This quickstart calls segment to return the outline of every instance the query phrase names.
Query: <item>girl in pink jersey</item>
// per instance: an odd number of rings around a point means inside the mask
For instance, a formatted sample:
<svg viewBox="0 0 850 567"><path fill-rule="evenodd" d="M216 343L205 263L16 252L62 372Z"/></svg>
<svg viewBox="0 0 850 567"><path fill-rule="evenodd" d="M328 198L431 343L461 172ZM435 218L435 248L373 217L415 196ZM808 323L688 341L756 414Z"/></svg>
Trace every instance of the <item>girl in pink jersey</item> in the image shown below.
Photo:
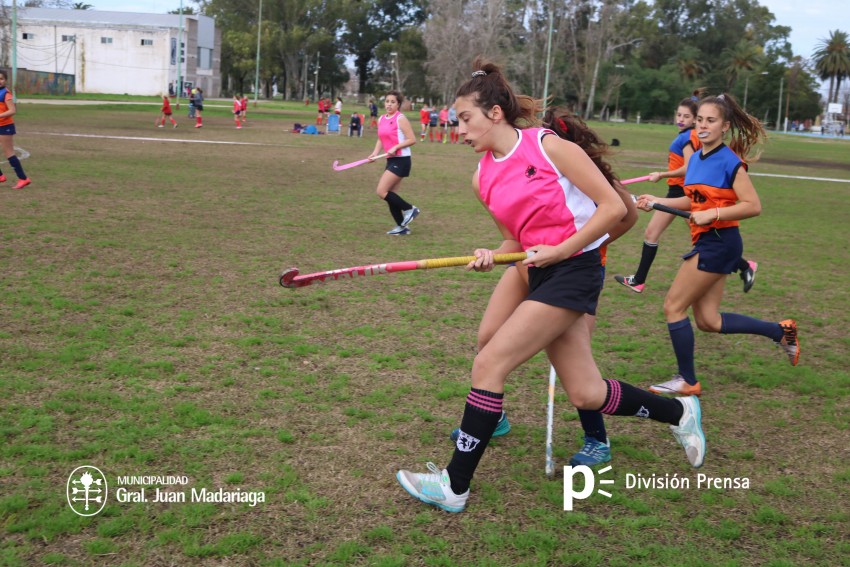
<svg viewBox="0 0 850 567"><path fill-rule="evenodd" d="M474 251L476 259L467 266L476 271L492 271L494 253L526 251L535 253L522 264L529 266L529 293L474 359L472 371L472 388L468 396L453 457L444 470L428 462L429 473L397 472L397 480L408 493L424 502L454 513L465 510L471 480L500 417L507 374L544 349L575 407L615 415L632 415L669 423L693 467L701 466L706 452L698 397L667 399L616 380L603 380L593 359L585 314L594 314L601 287L599 246L627 212L624 203L591 158L577 145L560 138L552 130L534 127L541 102L515 94L497 66L476 59L473 76L457 92L456 106L465 143L484 155L472 180L477 195L493 217L504 240L496 250L480 248Z"/></svg>
<svg viewBox="0 0 850 567"><path fill-rule="evenodd" d="M409 121L399 110L403 97L398 91L389 91L384 100L386 114L380 117L378 128L378 139L374 149L368 158L373 159L381 153L388 153L386 168L379 181L376 191L379 197L386 201L394 220L398 224L386 234L395 235L410 235L409 223L420 213L418 208L408 203L397 193L404 178L409 176L411 167L411 154L410 147L417 142Z"/></svg>

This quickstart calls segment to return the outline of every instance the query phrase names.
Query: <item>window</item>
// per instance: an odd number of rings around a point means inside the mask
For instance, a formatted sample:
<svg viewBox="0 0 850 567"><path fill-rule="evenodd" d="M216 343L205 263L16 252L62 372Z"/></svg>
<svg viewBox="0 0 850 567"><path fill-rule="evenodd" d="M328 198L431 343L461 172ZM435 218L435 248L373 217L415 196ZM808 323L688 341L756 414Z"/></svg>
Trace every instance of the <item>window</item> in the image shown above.
<svg viewBox="0 0 850 567"><path fill-rule="evenodd" d="M22 39L24 40L28 40L35 39L35 34L31 33L22 33Z"/></svg>
<svg viewBox="0 0 850 567"><path fill-rule="evenodd" d="M113 42L113 38L111 37L101 37L101 44L112 44Z"/></svg>
<svg viewBox="0 0 850 567"><path fill-rule="evenodd" d="M151 39L141 39L141 45L144 46L152 46L153 44L153 40Z"/></svg>
<svg viewBox="0 0 850 567"><path fill-rule="evenodd" d="M62 35L62 42L74 42L75 40L75 35Z"/></svg>

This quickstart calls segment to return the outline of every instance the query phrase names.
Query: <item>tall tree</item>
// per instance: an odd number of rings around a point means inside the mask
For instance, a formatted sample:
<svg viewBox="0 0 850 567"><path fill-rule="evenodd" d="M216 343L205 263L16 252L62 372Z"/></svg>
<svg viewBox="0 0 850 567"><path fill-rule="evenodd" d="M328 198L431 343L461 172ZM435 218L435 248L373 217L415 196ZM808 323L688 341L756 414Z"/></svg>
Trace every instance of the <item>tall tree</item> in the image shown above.
<svg viewBox="0 0 850 567"><path fill-rule="evenodd" d="M726 60L725 71L727 79L726 88L726 92L731 91L739 76L743 72L751 71L757 67L762 61L763 57L763 52L762 48L746 38L742 38L733 46L725 49L722 55Z"/></svg>
<svg viewBox="0 0 850 567"><path fill-rule="evenodd" d="M828 102L837 102L841 81L850 74L850 45L848 45L848 33L838 30L832 30L828 39L821 39L819 44L813 55L816 70L821 79L830 81Z"/></svg>
<svg viewBox="0 0 850 567"><path fill-rule="evenodd" d="M424 20L425 14L423 6L424 0L346 0L341 10L343 26L340 36L340 47L354 57L355 68L358 76L360 93L367 93L371 91L370 78L370 66L374 57L374 49L383 42L397 39L402 30L408 27L421 24Z"/></svg>

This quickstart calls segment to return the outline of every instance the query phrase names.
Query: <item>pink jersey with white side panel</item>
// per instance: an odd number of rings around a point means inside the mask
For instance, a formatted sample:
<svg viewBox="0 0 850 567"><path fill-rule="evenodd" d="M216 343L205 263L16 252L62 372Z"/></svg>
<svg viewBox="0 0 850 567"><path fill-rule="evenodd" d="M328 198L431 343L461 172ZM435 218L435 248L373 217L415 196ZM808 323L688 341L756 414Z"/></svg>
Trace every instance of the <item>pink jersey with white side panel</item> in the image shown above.
<svg viewBox="0 0 850 567"><path fill-rule="evenodd" d="M406 140L403 132L399 124L400 111L391 116L385 114L381 116L378 125L378 136L381 141L383 148L386 150ZM411 155L410 147L404 147L391 157L402 157Z"/></svg>
<svg viewBox="0 0 850 567"><path fill-rule="evenodd" d="M488 151L479 162L479 190L482 199L497 220L507 228L524 249L537 245L558 245L573 235L584 226L596 210L596 204L561 174L546 154L542 146L542 139L545 134L557 135L550 130L542 128L531 128L517 131L519 138L515 146L506 156L497 159ZM595 249L607 238L607 234L589 244L576 254Z"/></svg>

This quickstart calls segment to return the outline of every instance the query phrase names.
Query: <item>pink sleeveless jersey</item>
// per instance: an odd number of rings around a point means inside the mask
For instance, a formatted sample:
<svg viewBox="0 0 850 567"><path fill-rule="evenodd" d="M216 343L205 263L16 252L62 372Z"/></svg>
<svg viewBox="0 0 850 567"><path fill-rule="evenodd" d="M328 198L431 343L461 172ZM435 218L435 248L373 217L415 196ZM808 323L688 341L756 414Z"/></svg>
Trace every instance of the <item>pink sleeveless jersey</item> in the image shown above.
<svg viewBox="0 0 850 567"><path fill-rule="evenodd" d="M403 131L398 123L401 113L397 112L391 117L385 114L380 117L378 128L378 136L385 151L406 140ZM410 147L405 147L392 156L388 157L402 157L411 155Z"/></svg>
<svg viewBox="0 0 850 567"><path fill-rule="evenodd" d="M487 152L479 162L479 191L482 199L496 219L507 228L524 249L537 245L558 245L574 234L585 225L596 210L595 203L562 175L546 154L542 146L543 134L556 135L551 130L540 128L518 129L519 140L509 154L499 159L493 157L492 152ZM577 254L598 248L608 235L604 236L589 244Z"/></svg>

